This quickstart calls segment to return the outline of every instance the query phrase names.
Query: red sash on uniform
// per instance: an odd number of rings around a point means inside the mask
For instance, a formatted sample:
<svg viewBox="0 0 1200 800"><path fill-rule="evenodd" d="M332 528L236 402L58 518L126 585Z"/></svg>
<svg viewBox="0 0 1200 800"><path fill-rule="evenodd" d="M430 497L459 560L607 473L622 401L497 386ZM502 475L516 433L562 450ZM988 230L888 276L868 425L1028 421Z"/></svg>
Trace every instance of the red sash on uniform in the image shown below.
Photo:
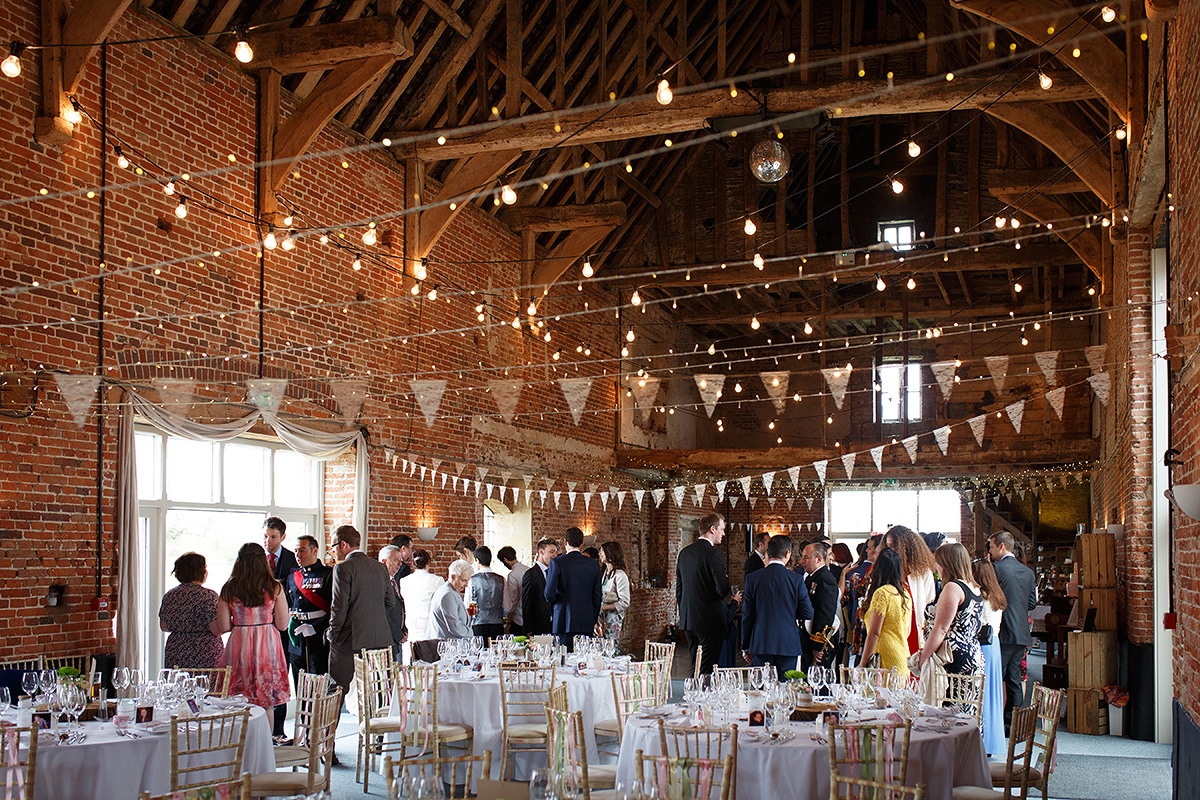
<svg viewBox="0 0 1200 800"><path fill-rule="evenodd" d="M303 585L303 578L302 569L297 569L293 574L293 579L300 594L311 603L316 606L319 610L326 611L330 610L330 604L321 596Z"/></svg>

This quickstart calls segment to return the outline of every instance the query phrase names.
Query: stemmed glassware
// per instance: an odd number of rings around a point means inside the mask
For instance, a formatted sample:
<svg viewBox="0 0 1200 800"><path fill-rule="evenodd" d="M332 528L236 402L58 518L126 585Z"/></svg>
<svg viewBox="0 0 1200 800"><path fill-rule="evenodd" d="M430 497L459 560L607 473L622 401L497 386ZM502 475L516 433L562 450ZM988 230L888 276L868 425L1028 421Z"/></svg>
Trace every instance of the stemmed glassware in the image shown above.
<svg viewBox="0 0 1200 800"><path fill-rule="evenodd" d="M43 669L38 673L40 684L44 693L49 693L57 686L58 675L56 669Z"/></svg>
<svg viewBox="0 0 1200 800"><path fill-rule="evenodd" d="M210 690L210 683L209 676L205 674L194 675L192 679L194 696L198 704L203 705Z"/></svg>
<svg viewBox="0 0 1200 800"><path fill-rule="evenodd" d="M120 667L114 670L112 681L114 686L117 690L118 694L118 700L122 695L124 690L128 689L131 684L130 668L126 667Z"/></svg>
<svg viewBox="0 0 1200 800"><path fill-rule="evenodd" d="M814 664L809 669L807 673L808 680L812 688L814 701L818 700L822 697L821 687L826 685L828 680L827 671L822 667Z"/></svg>
<svg viewBox="0 0 1200 800"><path fill-rule="evenodd" d="M36 696L39 692L41 688L40 681L40 677L37 671L27 671L22 674L21 681L21 685L26 694L30 696L36 706Z"/></svg>

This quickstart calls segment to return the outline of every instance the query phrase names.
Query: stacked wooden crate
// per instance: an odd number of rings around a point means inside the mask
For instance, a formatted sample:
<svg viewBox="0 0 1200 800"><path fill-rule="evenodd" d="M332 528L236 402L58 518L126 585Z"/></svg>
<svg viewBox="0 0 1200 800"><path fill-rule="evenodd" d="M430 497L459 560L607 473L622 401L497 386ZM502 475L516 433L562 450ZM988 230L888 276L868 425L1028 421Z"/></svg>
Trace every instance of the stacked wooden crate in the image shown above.
<svg viewBox="0 0 1200 800"><path fill-rule="evenodd" d="M1094 630L1078 631L1068 634L1067 653L1069 685L1068 696L1068 730L1073 733L1098 735L1108 733L1107 707L1104 701L1103 687L1117 682L1116 582L1114 538L1110 533L1080 535L1076 541L1076 557L1080 570L1080 591L1076 616L1080 625L1084 625L1091 609L1095 609Z"/></svg>

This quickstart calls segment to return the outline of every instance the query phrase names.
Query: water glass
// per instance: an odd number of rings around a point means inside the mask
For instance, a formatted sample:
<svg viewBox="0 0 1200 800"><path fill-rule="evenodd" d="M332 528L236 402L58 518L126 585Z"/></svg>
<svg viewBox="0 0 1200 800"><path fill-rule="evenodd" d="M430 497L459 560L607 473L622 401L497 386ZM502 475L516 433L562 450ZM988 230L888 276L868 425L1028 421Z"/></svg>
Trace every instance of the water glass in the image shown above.
<svg viewBox="0 0 1200 800"><path fill-rule="evenodd" d="M0 710L7 709L11 701L10 692L7 686L0 686Z"/></svg>
<svg viewBox="0 0 1200 800"><path fill-rule="evenodd" d="M553 797L551 771L547 768L537 768L532 771L529 786L529 800L548 800Z"/></svg>
<svg viewBox="0 0 1200 800"><path fill-rule="evenodd" d="M27 671L22 674L21 683L23 689L31 698L35 698L40 689L40 679L39 674L35 671Z"/></svg>

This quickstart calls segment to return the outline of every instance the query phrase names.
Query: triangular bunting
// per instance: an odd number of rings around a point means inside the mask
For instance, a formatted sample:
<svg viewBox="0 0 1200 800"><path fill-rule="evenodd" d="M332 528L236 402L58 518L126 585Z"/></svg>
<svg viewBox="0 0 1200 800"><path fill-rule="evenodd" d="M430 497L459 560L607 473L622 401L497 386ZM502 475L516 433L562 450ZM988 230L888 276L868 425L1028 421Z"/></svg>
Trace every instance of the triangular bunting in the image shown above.
<svg viewBox="0 0 1200 800"><path fill-rule="evenodd" d="M821 484L825 483L828 461L826 458L813 463L813 466L817 473Z"/></svg>
<svg viewBox="0 0 1200 800"><path fill-rule="evenodd" d="M1019 400L1006 406L1005 410L1017 434L1021 433L1021 425L1022 425L1025 400Z"/></svg>
<svg viewBox="0 0 1200 800"><path fill-rule="evenodd" d="M772 471L767 473L764 473L760 476L766 493L769 497L771 493L775 475Z"/></svg>
<svg viewBox="0 0 1200 800"><path fill-rule="evenodd" d="M985 432L987 414L980 414L970 419L968 423L979 447L983 448L983 443Z"/></svg>
<svg viewBox="0 0 1200 800"><path fill-rule="evenodd" d="M1093 375L1097 374L1104 371L1107 348L1107 344L1103 344L1088 347L1084 349L1085 356Z"/></svg>
<svg viewBox="0 0 1200 800"><path fill-rule="evenodd" d="M752 511L756 506L758 498L756 497L749 497L748 502Z"/></svg>
<svg viewBox="0 0 1200 800"><path fill-rule="evenodd" d="M476 481L483 481L486 477L489 471L489 467L477 466L476 469Z"/></svg>
<svg viewBox="0 0 1200 800"><path fill-rule="evenodd" d="M930 364L930 367L936 379L944 400L949 401L953 390L956 365L955 361L944 361Z"/></svg>
<svg viewBox="0 0 1200 800"><path fill-rule="evenodd" d="M785 410L789 379L789 373L785 371L772 371L758 373L775 409L777 414L783 414Z"/></svg>
<svg viewBox="0 0 1200 800"><path fill-rule="evenodd" d="M574 510L576 497L577 497L577 492L573 491L568 491L567 494L569 502L569 506L570 510Z"/></svg>
<svg viewBox="0 0 1200 800"><path fill-rule="evenodd" d="M716 490L718 501L723 503L724 499L727 482L725 479L714 483L714 486Z"/></svg>
<svg viewBox="0 0 1200 800"><path fill-rule="evenodd" d="M706 484L698 484L694 486L694 505L701 506L707 486Z"/></svg>
<svg viewBox="0 0 1200 800"><path fill-rule="evenodd" d="M590 501L594 493L590 492L583 493L583 498L585 509L585 511L590 511Z"/></svg>
<svg viewBox="0 0 1200 800"><path fill-rule="evenodd" d="M672 488L673 497L678 508L682 506L687 487L683 486L676 486Z"/></svg>
<svg viewBox="0 0 1200 800"><path fill-rule="evenodd" d="M848 364L847 367L835 368L825 368L821 370L836 406L839 411L842 407L851 372Z"/></svg>
<svg viewBox="0 0 1200 800"><path fill-rule="evenodd" d="M910 463L915 464L915 458L918 446L918 436L914 434L902 440L902 443L910 460Z"/></svg>
<svg viewBox="0 0 1200 800"><path fill-rule="evenodd" d="M1005 355L1000 356L987 356L984 360L998 392L1002 392L1006 381L1010 356Z"/></svg>
<svg viewBox="0 0 1200 800"><path fill-rule="evenodd" d="M775 506L777 499L775 496L769 496L765 499L767 499L768 505L773 509Z"/></svg>
<svg viewBox="0 0 1200 800"><path fill-rule="evenodd" d="M1056 385L1056 379L1057 363L1060 351L1045 351L1035 353L1035 360L1045 376L1047 384L1052 387Z"/></svg>
<svg viewBox="0 0 1200 800"><path fill-rule="evenodd" d="M548 490L544 489L539 489L538 492L540 500L541 507L544 508L546 504L546 500L548 492Z"/></svg>
<svg viewBox="0 0 1200 800"><path fill-rule="evenodd" d="M814 502L814 497L810 495L806 495L804 498L806 502L808 510L812 511L811 510Z"/></svg>
<svg viewBox="0 0 1200 800"><path fill-rule="evenodd" d="M745 476L738 479L738 481L742 488L742 494L745 498L750 496L750 489L752 478L752 476Z"/></svg>
<svg viewBox="0 0 1200 800"><path fill-rule="evenodd" d="M592 383L592 377L570 377L557 379L572 416L575 425L579 425L590 391Z"/></svg>
<svg viewBox="0 0 1200 800"><path fill-rule="evenodd" d="M174 413L187 416L191 409L194 397L195 380L189 379L158 378L152 381L152 385L158 393L161 405Z"/></svg>
<svg viewBox="0 0 1200 800"><path fill-rule="evenodd" d="M1059 420L1062 420L1062 414L1065 398L1065 393L1067 387L1063 386L1046 393L1045 397Z"/></svg>
<svg viewBox="0 0 1200 800"><path fill-rule="evenodd" d="M795 497L790 496L785 498L785 503L788 510L792 510L795 501Z"/></svg>
<svg viewBox="0 0 1200 800"><path fill-rule="evenodd" d="M940 427L932 431L936 442L944 457L947 453L950 432L950 425Z"/></svg>
<svg viewBox="0 0 1200 800"><path fill-rule="evenodd" d="M716 406L722 394L725 376L721 374L695 374L693 377L705 408L708 418L712 418Z"/></svg>
<svg viewBox="0 0 1200 800"><path fill-rule="evenodd" d="M643 422L648 421L654 408L654 403L658 393L661 380L656 377L647 376L633 380L631 389L635 403Z"/></svg>
<svg viewBox="0 0 1200 800"><path fill-rule="evenodd" d="M728 500L731 509L736 508L739 497L738 495L729 495Z"/></svg>
<svg viewBox="0 0 1200 800"><path fill-rule="evenodd" d="M246 381L248 391L247 398L248 402L253 405L265 414L273 414L278 411L286 393L287 379L252 379Z"/></svg>
<svg viewBox="0 0 1200 800"><path fill-rule="evenodd" d="M503 419L508 423L512 423L520 397L523 381L502 380L490 380L488 384L489 390Z"/></svg>
<svg viewBox="0 0 1200 800"><path fill-rule="evenodd" d="M1110 376L1108 372L1102 372L1098 374L1091 376L1087 379L1092 388L1102 405L1107 405L1110 391Z"/></svg>
<svg viewBox="0 0 1200 800"><path fill-rule="evenodd" d="M856 459L856 453L852 452L841 455L842 464L848 480L852 480L853 471Z"/></svg>
<svg viewBox="0 0 1200 800"><path fill-rule="evenodd" d="M552 496L555 508L558 509L560 505L561 495L562 493L559 489L553 492Z"/></svg>
<svg viewBox="0 0 1200 800"><path fill-rule="evenodd" d="M428 428L432 428L436 421L443 395L447 385L447 381L443 379L430 379L426 380L414 380L409 382L411 390L422 412Z"/></svg>
<svg viewBox="0 0 1200 800"><path fill-rule="evenodd" d="M366 398L369 386L369 380L362 378L349 378L330 380L330 393L337 405L341 415L347 423L352 423L357 419Z"/></svg>
<svg viewBox="0 0 1200 800"><path fill-rule="evenodd" d="M877 469L877 472L882 473L882 456L884 449L884 445L880 445L870 449L870 453Z"/></svg>
<svg viewBox="0 0 1200 800"><path fill-rule="evenodd" d="M82 429L85 425L92 405L96 398L97 388L102 380L100 376L55 373L54 377L59 390L65 401L76 425ZM281 382L286 386L286 381Z"/></svg>
<svg viewBox="0 0 1200 800"><path fill-rule="evenodd" d="M665 497L666 490L662 488L659 488L651 490L652 497L654 501L655 507L661 506L662 502Z"/></svg>
<svg viewBox="0 0 1200 800"><path fill-rule="evenodd" d="M623 510L623 503L625 498L627 494L627 490L617 490L615 493L617 499L618 507L618 511Z"/></svg>
<svg viewBox="0 0 1200 800"><path fill-rule="evenodd" d="M638 510L641 510L642 506L643 498L645 493L645 489L636 489L632 491Z"/></svg>

